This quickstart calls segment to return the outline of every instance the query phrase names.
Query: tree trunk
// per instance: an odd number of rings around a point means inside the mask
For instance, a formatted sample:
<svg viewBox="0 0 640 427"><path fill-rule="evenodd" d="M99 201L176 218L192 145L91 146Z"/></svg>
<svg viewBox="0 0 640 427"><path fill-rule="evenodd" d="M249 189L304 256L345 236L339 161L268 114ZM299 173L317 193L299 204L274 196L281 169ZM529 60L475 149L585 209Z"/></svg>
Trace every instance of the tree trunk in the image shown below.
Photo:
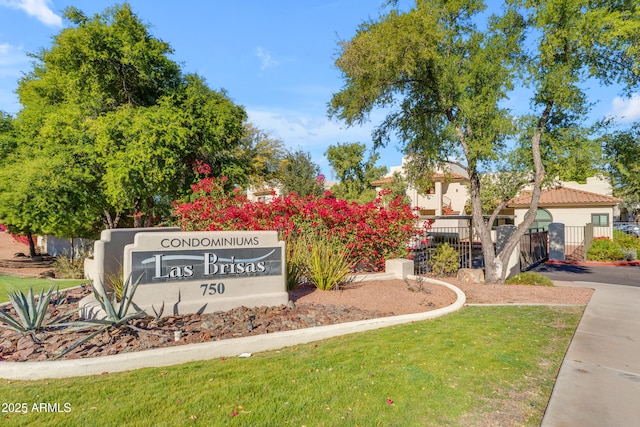
<svg viewBox="0 0 640 427"><path fill-rule="evenodd" d="M133 227L138 228L142 227L142 202L139 198L134 201L134 211L133 215L134 221Z"/></svg>
<svg viewBox="0 0 640 427"><path fill-rule="evenodd" d="M119 212L115 214L115 217L113 217L107 208L103 208L103 212L102 221L106 229L113 229L117 228L121 215L121 213Z"/></svg>
<svg viewBox="0 0 640 427"><path fill-rule="evenodd" d="M531 203L529 208L525 214L523 221L509 238L505 244L502 251L496 254L496 258L491 264L490 271L485 269L485 280L487 280L487 276L495 280L495 283L504 283L506 277L507 271L506 267L513 252L519 243L522 237L532 224L536 217L542 189L542 182L544 178L545 172L541 156L540 143L545 126L549 119L553 106L553 102L549 101L539 119L534 133L531 140L533 161L534 165L534 174ZM487 266L486 259L485 266Z"/></svg>
<svg viewBox="0 0 640 427"><path fill-rule="evenodd" d="M74 239L75 238L71 237L69 239L70 246L70 250L69 254L70 260L74 261L75 255Z"/></svg>
<svg viewBox="0 0 640 427"><path fill-rule="evenodd" d="M30 257L33 259L37 257L37 255L34 242L33 241L33 236L31 232L32 231L26 231L26 236L28 240L28 242Z"/></svg>

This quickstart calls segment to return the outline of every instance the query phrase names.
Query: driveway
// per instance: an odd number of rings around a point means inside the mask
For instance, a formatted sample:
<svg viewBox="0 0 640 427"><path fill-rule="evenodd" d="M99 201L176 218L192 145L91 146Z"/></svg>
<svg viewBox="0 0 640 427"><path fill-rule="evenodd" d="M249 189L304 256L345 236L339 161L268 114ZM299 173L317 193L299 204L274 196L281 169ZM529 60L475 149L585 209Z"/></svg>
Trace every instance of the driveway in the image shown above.
<svg viewBox="0 0 640 427"><path fill-rule="evenodd" d="M640 287L640 265L626 266L598 266L583 264L551 264L543 263L530 270L541 274L555 281L578 281L602 283Z"/></svg>

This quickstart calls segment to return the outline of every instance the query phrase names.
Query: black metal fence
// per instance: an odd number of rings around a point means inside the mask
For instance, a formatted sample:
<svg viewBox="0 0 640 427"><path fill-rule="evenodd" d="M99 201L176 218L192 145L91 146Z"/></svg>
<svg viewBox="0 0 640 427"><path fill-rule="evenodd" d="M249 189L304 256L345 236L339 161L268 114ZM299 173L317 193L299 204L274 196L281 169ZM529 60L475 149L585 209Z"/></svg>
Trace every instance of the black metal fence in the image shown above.
<svg viewBox="0 0 640 427"><path fill-rule="evenodd" d="M431 272L432 259L436 252L438 245L447 243L459 253L460 268L484 268L484 259L482 255L482 248L481 244L470 228L464 227L444 227L442 228L434 228L414 242L411 254L414 261L414 274L427 274Z"/></svg>
<svg viewBox="0 0 640 427"><path fill-rule="evenodd" d="M450 228L435 228L420 238L413 242L411 254L414 261L414 275L427 274L431 272L432 259L435 254L439 244L447 243L458 251L460 263L460 268L484 268L484 257L482 251L482 245L479 238L467 227L452 227ZM522 271L548 258L548 232L543 230L532 230L522 237L520 243L520 270Z"/></svg>
<svg viewBox="0 0 640 427"><path fill-rule="evenodd" d="M524 271L547 259L549 253L548 246L548 231L532 229L523 235L520 241L520 254L519 259L520 267L520 271Z"/></svg>

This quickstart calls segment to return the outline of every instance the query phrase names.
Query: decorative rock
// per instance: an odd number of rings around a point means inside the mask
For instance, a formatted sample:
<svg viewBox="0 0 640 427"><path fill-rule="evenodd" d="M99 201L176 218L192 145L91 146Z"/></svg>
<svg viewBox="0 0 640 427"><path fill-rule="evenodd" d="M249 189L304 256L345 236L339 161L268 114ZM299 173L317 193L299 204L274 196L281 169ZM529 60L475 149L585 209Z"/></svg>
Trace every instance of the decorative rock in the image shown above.
<svg viewBox="0 0 640 427"><path fill-rule="evenodd" d="M484 275L484 271L481 269L477 269L463 268L458 270L457 275L457 279L463 282L471 283L484 284L485 282Z"/></svg>
<svg viewBox="0 0 640 427"><path fill-rule="evenodd" d="M54 270L48 270L41 272L38 276L38 277L43 278L55 278L55 274Z"/></svg>

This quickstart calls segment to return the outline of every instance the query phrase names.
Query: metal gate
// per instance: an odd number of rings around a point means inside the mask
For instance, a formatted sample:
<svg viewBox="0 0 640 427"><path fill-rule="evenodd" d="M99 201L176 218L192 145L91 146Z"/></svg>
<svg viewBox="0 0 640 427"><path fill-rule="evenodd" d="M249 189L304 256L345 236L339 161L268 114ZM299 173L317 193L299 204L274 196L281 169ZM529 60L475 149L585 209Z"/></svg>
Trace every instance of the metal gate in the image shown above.
<svg viewBox="0 0 640 427"><path fill-rule="evenodd" d="M541 262L548 259L548 231L541 229L530 229L521 238L519 247L520 251L519 261L520 267L520 271L524 271Z"/></svg>

